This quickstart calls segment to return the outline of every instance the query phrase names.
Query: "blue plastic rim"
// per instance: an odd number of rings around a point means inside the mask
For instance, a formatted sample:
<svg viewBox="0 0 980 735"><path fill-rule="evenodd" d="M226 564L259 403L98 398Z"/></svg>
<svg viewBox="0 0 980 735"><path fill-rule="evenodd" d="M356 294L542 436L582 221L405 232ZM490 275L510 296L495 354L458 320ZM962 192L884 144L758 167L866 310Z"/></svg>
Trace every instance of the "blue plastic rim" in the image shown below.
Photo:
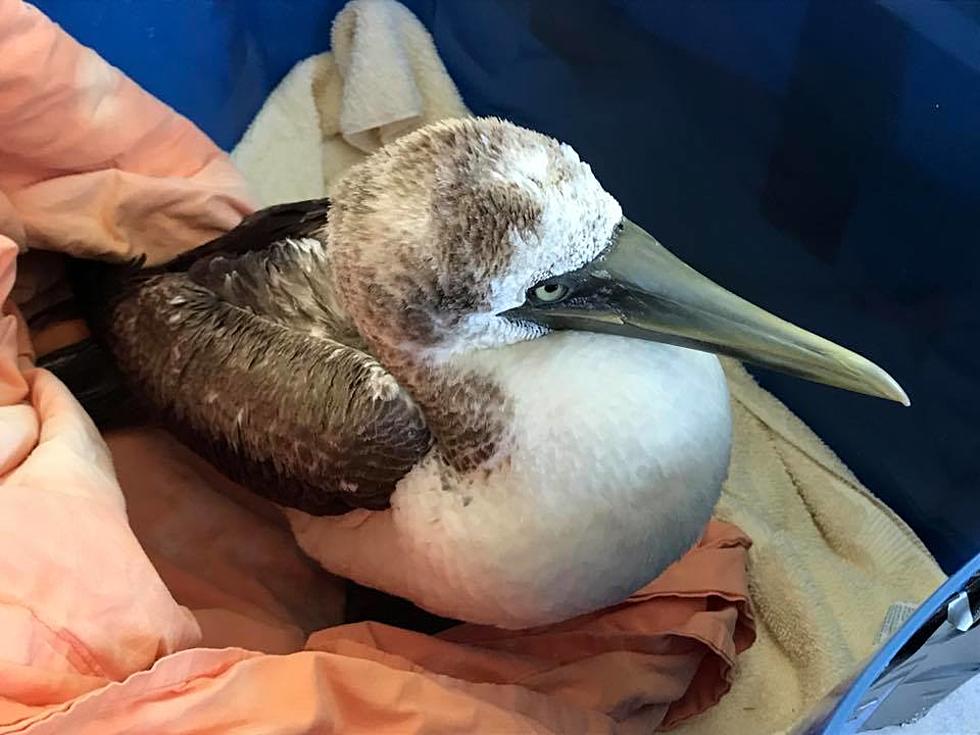
<svg viewBox="0 0 980 735"><path fill-rule="evenodd" d="M903 647L933 615L943 610L951 598L961 591L970 579L980 571L980 554L949 578L923 603L894 635L875 653L854 678L843 683L814 710L818 713L811 722L797 731L796 735L850 735L859 731L863 724L872 715L872 708L857 714L857 709L870 688Z"/></svg>

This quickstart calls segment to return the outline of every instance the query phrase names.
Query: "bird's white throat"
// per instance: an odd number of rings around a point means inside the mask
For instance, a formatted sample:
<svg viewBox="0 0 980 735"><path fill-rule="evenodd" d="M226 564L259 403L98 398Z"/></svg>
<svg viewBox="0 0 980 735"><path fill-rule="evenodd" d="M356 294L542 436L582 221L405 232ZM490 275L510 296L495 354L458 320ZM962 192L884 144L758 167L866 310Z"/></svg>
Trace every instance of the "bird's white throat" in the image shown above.
<svg viewBox="0 0 980 735"><path fill-rule="evenodd" d="M502 348L475 351L457 359L460 367L493 379L512 405L509 457L492 471L460 473L445 465L435 449L399 483L387 512L356 511L340 518L314 518L292 510L289 514L301 546L331 571L416 601L438 614L515 628L551 623L618 602L654 578L693 543L708 519L728 467L732 426L726 384L716 356L657 343L579 332L564 332Z"/></svg>

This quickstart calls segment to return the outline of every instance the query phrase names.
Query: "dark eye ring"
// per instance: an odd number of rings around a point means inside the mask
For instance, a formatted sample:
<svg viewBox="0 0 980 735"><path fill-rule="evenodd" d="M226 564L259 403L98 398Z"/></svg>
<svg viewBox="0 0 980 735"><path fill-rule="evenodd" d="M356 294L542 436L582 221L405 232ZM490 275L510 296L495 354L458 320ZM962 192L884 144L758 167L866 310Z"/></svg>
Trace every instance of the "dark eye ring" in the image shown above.
<svg viewBox="0 0 980 735"><path fill-rule="evenodd" d="M552 282L539 285L530 290L529 295L535 301L542 303L556 303L566 298L570 291L569 287L559 282Z"/></svg>

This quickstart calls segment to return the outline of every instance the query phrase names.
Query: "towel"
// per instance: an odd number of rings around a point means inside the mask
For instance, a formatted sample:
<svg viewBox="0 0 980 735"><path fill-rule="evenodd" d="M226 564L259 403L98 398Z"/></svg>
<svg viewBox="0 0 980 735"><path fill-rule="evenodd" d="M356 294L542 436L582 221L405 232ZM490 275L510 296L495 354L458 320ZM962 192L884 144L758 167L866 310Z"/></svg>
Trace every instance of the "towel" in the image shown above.
<svg viewBox="0 0 980 735"><path fill-rule="evenodd" d="M13 63L0 66L0 363L0 733L243 732L444 732L639 733L684 722L718 701L731 686L734 662L755 638L744 570L749 539L733 524L713 520L695 547L655 581L620 605L547 628L517 633L461 625L436 638L369 623L337 626L336 581L303 557L273 508L231 483L164 432L143 426L102 437L63 384L32 364L37 353L24 318L51 317L44 334L59 326L59 254L167 257L229 228L252 208L243 182L225 157L194 126L149 96L21 0L0 0L0 44ZM389 133L351 128L353 145L369 146ZM425 109L387 128L393 135L425 120ZM391 106L385 114L406 115L406 107Z"/></svg>
<svg viewBox="0 0 980 735"><path fill-rule="evenodd" d="M734 418L733 457L716 516L738 524L754 540L749 555L749 586L759 628L755 646L741 658L732 690L722 703L680 731L695 733L738 732L782 733L791 728L814 704L858 667L881 643L880 631L891 606L903 603L920 604L946 577L910 528L882 502L875 498L810 429L769 393L760 388L739 363L722 360L728 379Z"/></svg>
<svg viewBox="0 0 980 735"><path fill-rule="evenodd" d="M409 10L393 0L354 0L335 17L331 33L331 52L313 56L298 64L277 87L233 151L232 160L245 172L253 191L263 206L328 196L345 169L369 153L400 136L434 121L468 114L456 88L446 72L430 35Z"/></svg>
<svg viewBox="0 0 980 735"><path fill-rule="evenodd" d="M749 584L757 617L758 639L739 659L732 690L718 705L676 729L679 733L743 732L776 733L787 729L874 650L883 621L892 604L921 602L945 579L943 573L911 529L863 486L818 437L774 397L759 387L739 362L723 359L731 396L735 430L732 463L716 516L742 528L754 541L749 553ZM232 156L265 205L328 192L343 170L395 135L440 118L470 114L456 104L455 86L442 65L433 61L432 43L424 27L393 0L355 0L338 16L332 37L334 52L300 62L273 93ZM277 155L277 150L296 150L305 145L306 189L290 182L294 159ZM422 107L380 104L388 92L396 101L422 100ZM372 64L377 73L367 74L365 65ZM304 142L292 138L307 130ZM383 33L395 37L380 43ZM345 129L346 120L358 121Z"/></svg>

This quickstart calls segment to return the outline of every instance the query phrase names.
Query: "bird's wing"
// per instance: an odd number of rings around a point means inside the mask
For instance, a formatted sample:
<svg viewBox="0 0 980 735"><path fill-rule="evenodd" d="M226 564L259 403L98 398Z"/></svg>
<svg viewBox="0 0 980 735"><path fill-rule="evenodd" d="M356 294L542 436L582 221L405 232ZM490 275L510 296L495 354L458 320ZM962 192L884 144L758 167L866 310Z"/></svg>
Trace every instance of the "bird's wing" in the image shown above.
<svg viewBox="0 0 980 735"><path fill-rule="evenodd" d="M385 369L367 354L330 339L303 334L234 307L181 274L154 276L141 284L134 295L119 302L112 316L111 346L126 378L181 438L233 478L278 503L316 514L336 514L355 508L383 509L396 483L429 448L430 438L420 411Z"/></svg>
<svg viewBox="0 0 980 735"><path fill-rule="evenodd" d="M186 260L182 268L129 272L102 323L103 335L133 391L146 400L172 431L234 479L278 503L316 514L339 514L355 508L384 509L397 482L430 448L431 438L422 413L398 383L373 357L329 330L343 319L329 312L316 332L293 326L288 320L267 318L261 314L262 303L234 303L241 293L223 293L240 273L255 277L254 265L263 257L261 231L246 231L264 221L255 217L227 235L231 248L222 250L220 239L210 244L200 261ZM291 241L295 234L286 224L275 231L278 238ZM265 240L266 254L282 242Z"/></svg>
<svg viewBox="0 0 980 735"><path fill-rule="evenodd" d="M279 205L254 213L229 233L186 254L164 266L165 272L185 272L191 281L212 291L224 301L275 321L291 329L324 335L344 345L364 351L365 347L359 334L335 298L329 276L329 256L323 231L326 224L329 206L326 199ZM286 288L275 288L275 283L288 284Z"/></svg>
<svg viewBox="0 0 980 735"><path fill-rule="evenodd" d="M160 268L169 272L185 271L194 266L200 267L213 257L227 258L266 250L271 244L288 239L300 239L316 236L322 229L327 219L330 204L327 198L274 205L257 211L247 217L234 229L206 243L186 252Z"/></svg>

